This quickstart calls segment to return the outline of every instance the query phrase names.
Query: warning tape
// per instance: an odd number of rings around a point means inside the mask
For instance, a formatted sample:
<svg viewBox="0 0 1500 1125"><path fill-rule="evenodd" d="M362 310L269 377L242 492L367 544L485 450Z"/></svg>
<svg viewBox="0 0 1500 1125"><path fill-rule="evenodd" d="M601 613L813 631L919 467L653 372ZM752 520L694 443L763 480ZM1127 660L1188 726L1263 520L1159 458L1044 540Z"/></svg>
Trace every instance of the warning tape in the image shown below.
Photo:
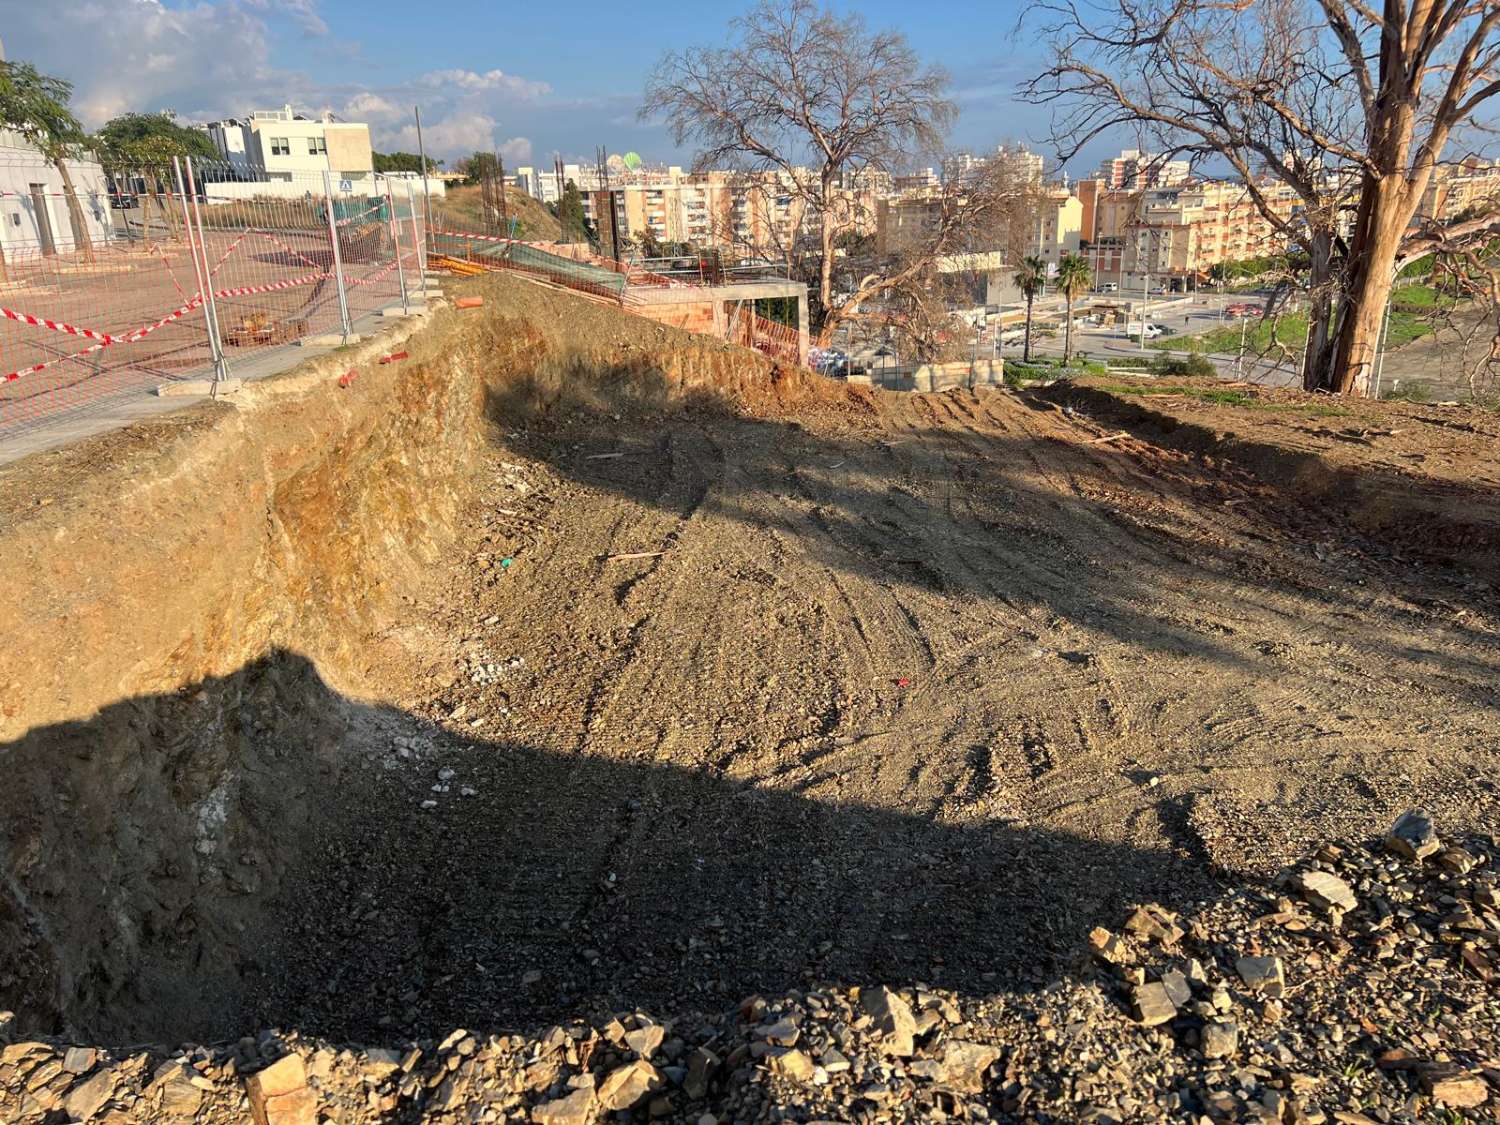
<svg viewBox="0 0 1500 1125"><path fill-rule="evenodd" d="M108 336L104 334L91 333L92 337L101 340L89 347L62 357L15 371L0 375L0 382L9 382L47 369L58 364L77 359L100 350L115 343L133 343L201 306L204 302L203 297L195 295L187 304L173 311L156 322L137 329L123 336Z"/></svg>
<svg viewBox="0 0 1500 1125"><path fill-rule="evenodd" d="M0 306L0 315L17 322L43 328L62 333L100 341L105 344L113 343L125 338L119 337L48 318L36 316Z"/></svg>
<svg viewBox="0 0 1500 1125"><path fill-rule="evenodd" d="M361 220L366 216L374 213L380 210L384 205L384 201L382 201L360 213L336 220L335 225L340 226L346 225Z"/></svg>
<svg viewBox="0 0 1500 1125"><path fill-rule="evenodd" d="M1 375L0 382L10 382L47 369L53 366L91 354L113 344L137 342L166 325L175 321L202 306L206 299L200 295L195 295L188 302L154 322L122 335L112 335L15 313L11 310L0 308L0 312L14 319L99 341L86 349ZM326 279L332 274L318 273L299 278L258 285L221 289L211 294L215 299L241 296L287 289Z"/></svg>
<svg viewBox="0 0 1500 1125"><path fill-rule="evenodd" d="M395 260L381 269L380 271L365 278L356 278L350 277L346 279L349 284L356 285L366 285L373 284L381 280L395 269L397 264Z"/></svg>

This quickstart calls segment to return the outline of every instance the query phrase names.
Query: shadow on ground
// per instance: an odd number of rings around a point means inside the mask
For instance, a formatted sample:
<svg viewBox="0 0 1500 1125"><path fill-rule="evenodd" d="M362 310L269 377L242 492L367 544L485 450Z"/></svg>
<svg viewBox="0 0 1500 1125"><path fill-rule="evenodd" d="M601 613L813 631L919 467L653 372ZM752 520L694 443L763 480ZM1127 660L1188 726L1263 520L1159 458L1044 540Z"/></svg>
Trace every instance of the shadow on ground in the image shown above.
<svg viewBox="0 0 1500 1125"><path fill-rule="evenodd" d="M1073 963L1087 930L1137 900L1205 895L1202 873L1166 854L1093 844L1061 833L1010 828L998 821L961 829L873 808L823 803L677 769L544 752L507 742L460 742L400 711L353 702L332 692L303 657L285 652L173 695L127 700L86 721L41 729L0 750L12 783L0 804L6 866L0 897L0 940L14 953L0 983L0 1006L15 1007L25 1028L67 1031L107 1042L218 1040L270 1025L370 1043L450 1030L531 1027L567 1016L640 1007L660 1015L718 1009L751 994L825 981L939 984L970 993L1036 986ZM413 759L400 758L396 738L417 746Z"/></svg>

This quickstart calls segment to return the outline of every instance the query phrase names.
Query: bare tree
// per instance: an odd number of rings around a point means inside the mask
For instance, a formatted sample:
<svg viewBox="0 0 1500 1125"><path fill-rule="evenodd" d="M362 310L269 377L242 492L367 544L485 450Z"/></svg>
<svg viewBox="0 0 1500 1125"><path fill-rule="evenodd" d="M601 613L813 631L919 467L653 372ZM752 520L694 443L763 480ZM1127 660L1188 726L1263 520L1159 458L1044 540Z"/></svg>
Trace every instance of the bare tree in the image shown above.
<svg viewBox="0 0 1500 1125"><path fill-rule="evenodd" d="M940 184L922 193L888 201L876 254L864 264L846 299L838 304L830 321L859 316L869 320L873 306L881 308L879 318L921 359L937 357L943 335L953 327L950 305L962 287L981 275L1005 271L1031 251L1035 237L1041 186L1023 165L1000 156L958 171L953 162L946 162Z"/></svg>
<svg viewBox="0 0 1500 1125"><path fill-rule="evenodd" d="M1274 230L1305 257L1310 330L1302 374L1306 388L1365 393L1369 384L1388 295L1400 265L1418 255L1487 237L1500 227L1500 211L1492 211L1465 224L1413 223L1448 145L1500 90L1500 4L1487 0L1260 0L1114 0L1106 8L1068 0L1043 0L1030 18L1052 45L1053 62L1023 88L1030 101L1054 105L1056 138L1065 159L1097 136L1122 127L1134 128L1166 153L1186 154L1200 166L1228 165Z"/></svg>
<svg viewBox="0 0 1500 1125"><path fill-rule="evenodd" d="M835 238L839 230L839 198L843 173L887 167L899 159L938 149L956 108L945 96L947 76L937 68L923 66L898 31L871 32L857 15L842 17L807 0L764 0L730 23L730 47L695 47L663 56L647 83L641 118L663 118L679 144L691 141L702 146L695 165L700 171L725 166L746 171L779 172L788 192L801 198L816 218L819 234L819 316L831 315Z"/></svg>

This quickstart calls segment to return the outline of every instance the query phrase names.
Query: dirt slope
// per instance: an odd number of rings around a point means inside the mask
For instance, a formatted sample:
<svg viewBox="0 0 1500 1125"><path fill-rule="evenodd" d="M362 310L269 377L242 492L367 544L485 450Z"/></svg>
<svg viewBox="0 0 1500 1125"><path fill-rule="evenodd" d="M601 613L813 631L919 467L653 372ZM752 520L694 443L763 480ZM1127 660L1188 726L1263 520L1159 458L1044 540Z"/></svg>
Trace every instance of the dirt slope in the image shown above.
<svg viewBox="0 0 1500 1125"><path fill-rule="evenodd" d="M65 730L57 759L85 773L98 733L129 728L144 754L173 739L233 748L256 778L254 803L229 807L220 899L181 885L194 840L139 879L173 911L140 939L154 969L145 982L96 974L63 999L58 1024L129 1039L228 1038L269 1025L373 1044L645 1008L659 1015L720 1011L754 992L785 994L810 982L929 984L968 998L1028 994L1073 971L1085 934L1145 899L1182 909L1334 837L1369 838L1409 805L1426 805L1452 835L1495 824L1500 673L1493 540L1492 415L1382 405L1336 415L1227 406L1190 393L1148 402L1087 386L909 395L813 384L583 301L506 278L487 289L508 366L484 383L485 443L419 584L397 586L402 606L347 650L337 692L297 645L295 619L272 632L280 647L231 675L120 702ZM372 435L389 488L402 482L400 436ZM171 787L208 791L191 752L172 759ZM311 538L335 559L341 523L312 500L321 521ZM308 492L308 473L289 471L272 499ZM352 599L360 579L357 549L339 579ZM193 1004L200 982L213 982L215 1004ZM1344 488L1356 471L1380 489Z"/></svg>
<svg viewBox="0 0 1500 1125"><path fill-rule="evenodd" d="M1084 390L835 395L789 408L659 405L596 388L565 404L511 403L489 493L473 512L465 557L423 616L444 638L409 707L472 747L450 758L454 779L419 772L401 800L434 848L423 888L381 884L387 912L422 920L423 941L394 939L383 985L393 997L404 979L440 980L413 1003L365 1010L432 1030L488 1012L514 1020L629 1004L732 1003L754 989L791 987L802 974L929 981L964 990L1025 986L1066 964L1088 926L1145 897L1181 903L1209 894L1214 872L1267 873L1319 840L1376 833L1407 805L1425 804L1454 826L1480 826L1495 813L1496 600L1485 580L1360 531L1335 497L1288 486L1311 469L1308 450L1283 447L1281 469L1244 435L1245 466L1192 449L1191 429ZM296 987L262 1014L333 1032L350 1013ZM411 842L405 828L353 835L390 872ZM1191 399L1206 433L1226 441L1236 414ZM482 977L451 972L461 948L486 967ZM1333 473L1343 442L1317 445Z"/></svg>

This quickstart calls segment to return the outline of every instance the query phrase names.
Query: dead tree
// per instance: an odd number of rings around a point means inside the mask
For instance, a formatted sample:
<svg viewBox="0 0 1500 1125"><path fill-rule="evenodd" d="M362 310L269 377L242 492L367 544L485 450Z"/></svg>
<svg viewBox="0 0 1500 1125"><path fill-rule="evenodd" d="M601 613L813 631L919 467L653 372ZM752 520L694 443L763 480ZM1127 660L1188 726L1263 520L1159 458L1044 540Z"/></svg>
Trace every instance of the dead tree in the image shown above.
<svg viewBox="0 0 1500 1125"><path fill-rule="evenodd" d="M858 315L871 302L885 307L887 323L924 359L940 350L937 334L948 330L951 322L948 307L955 296L955 280L998 270L1008 275L1022 258L1033 252L1043 186L1023 166L1000 155L959 172L946 165L940 184L922 194L888 202L888 209L903 208L915 212L915 221L898 229L889 212L881 250L874 268L856 285L837 311L843 317Z"/></svg>
<svg viewBox="0 0 1500 1125"><path fill-rule="evenodd" d="M1075 0L1043 0L1025 25L1051 42L1052 63L1023 87L1028 100L1054 106L1054 136L1065 159L1096 137L1129 127L1165 154L1186 154L1199 166L1228 166L1277 235L1305 254L1310 330L1302 374L1306 388L1363 394L1368 387L1388 297L1401 264L1438 247L1489 238L1500 225L1500 210L1441 235L1413 226L1448 145L1474 123L1484 105L1500 91L1500 6L1489 0L1218 0L1115 0L1106 6L1082 5ZM1288 188L1296 200L1290 208L1274 197Z"/></svg>
<svg viewBox="0 0 1500 1125"><path fill-rule="evenodd" d="M835 237L839 232L838 196L844 174L885 167L895 160L938 149L956 108L944 95L948 80L940 69L923 66L899 32L871 32L857 15L842 17L807 0L764 0L730 24L730 46L693 48L664 55L648 81L640 117L664 120L679 144L694 142L701 146L695 167L783 173L788 191L804 199L819 224L818 306L826 317L832 306Z"/></svg>

